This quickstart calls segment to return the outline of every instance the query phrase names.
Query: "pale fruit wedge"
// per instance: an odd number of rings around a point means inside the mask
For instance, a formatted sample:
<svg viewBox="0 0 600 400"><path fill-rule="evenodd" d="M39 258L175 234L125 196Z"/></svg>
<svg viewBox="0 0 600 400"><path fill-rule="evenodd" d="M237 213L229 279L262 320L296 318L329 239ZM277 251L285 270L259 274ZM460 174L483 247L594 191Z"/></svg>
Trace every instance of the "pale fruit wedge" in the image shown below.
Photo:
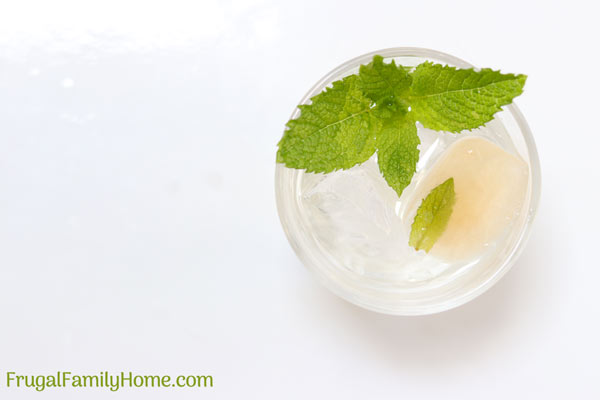
<svg viewBox="0 0 600 400"><path fill-rule="evenodd" d="M511 224L519 214L526 197L528 185L528 166L522 159L507 152L497 145L485 139L477 137L468 137L459 140L450 146L430 170L427 176L418 184L409 206L411 222L421 201L435 187L450 177L454 178L456 201L446 229L432 248L429 254L451 261L467 259L477 256L506 233Z"/></svg>

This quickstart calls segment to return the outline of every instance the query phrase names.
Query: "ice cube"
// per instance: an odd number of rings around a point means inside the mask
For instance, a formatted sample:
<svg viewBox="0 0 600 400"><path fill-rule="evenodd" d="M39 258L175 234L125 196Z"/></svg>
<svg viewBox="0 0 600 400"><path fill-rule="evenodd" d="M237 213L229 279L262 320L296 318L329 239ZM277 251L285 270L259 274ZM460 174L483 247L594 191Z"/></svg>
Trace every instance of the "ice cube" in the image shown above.
<svg viewBox="0 0 600 400"><path fill-rule="evenodd" d="M380 174L375 157L366 162L345 171L338 171L324 175L315 182L314 186L306 188L303 194L303 203L310 215L309 219L319 240L327 246L339 250L343 248L372 257L380 255L381 246L390 236L395 225L401 224L399 217L394 214L394 207L397 197L395 193L387 184Z"/></svg>
<svg viewBox="0 0 600 400"><path fill-rule="evenodd" d="M431 249L430 254L449 260L467 259L479 253L499 239L503 232L507 232L510 225L520 211L526 197L528 181L528 166L520 157L510 154L489 140L478 137L466 137L453 143L420 181L409 202L406 221L411 224L422 199L435 187L450 177L454 178L456 202L446 230Z"/></svg>

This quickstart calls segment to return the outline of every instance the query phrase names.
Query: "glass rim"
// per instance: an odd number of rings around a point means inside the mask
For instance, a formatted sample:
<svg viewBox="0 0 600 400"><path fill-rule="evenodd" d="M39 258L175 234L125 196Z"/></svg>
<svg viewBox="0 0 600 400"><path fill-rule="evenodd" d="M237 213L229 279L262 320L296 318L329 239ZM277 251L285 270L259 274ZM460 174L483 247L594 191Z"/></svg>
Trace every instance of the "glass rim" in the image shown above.
<svg viewBox="0 0 600 400"><path fill-rule="evenodd" d="M359 301L354 297L348 294L332 281L319 272L319 268L309 261L290 232L284 202L278 189L280 182L280 172L287 167L276 163L275 179L276 199L278 214L284 231L289 242L297 255L305 266L331 291L340 297L360 307L381 313L393 315L423 315L432 314L448 310L467 303L485 292L500 280L512 267L522 252L531 233L532 225L539 205L541 190L541 169L535 141L528 125L523 115L514 102L503 109L511 114L519 129L524 140L528 158L531 177L531 189L529 201L526 210L528 215L515 244L491 276L474 288L466 291L452 300L433 305L405 307L399 310L395 310ZM384 58L405 57L418 57L437 60L462 68L477 67L459 58L446 53L425 48L413 47L393 47L369 52L353 58L337 66L317 81L301 99L298 105L302 105L321 91L338 76L349 69L370 62L375 55L379 55ZM294 118L299 112L297 105L291 115L290 119Z"/></svg>

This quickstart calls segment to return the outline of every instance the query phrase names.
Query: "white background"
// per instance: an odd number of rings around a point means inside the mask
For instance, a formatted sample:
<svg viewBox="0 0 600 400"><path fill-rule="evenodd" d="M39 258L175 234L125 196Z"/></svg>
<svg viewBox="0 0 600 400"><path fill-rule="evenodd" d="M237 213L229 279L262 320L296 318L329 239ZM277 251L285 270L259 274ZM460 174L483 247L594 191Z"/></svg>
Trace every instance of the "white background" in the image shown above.
<svg viewBox="0 0 600 400"><path fill-rule="evenodd" d="M1 1L0 7L0 398L272 399L313 398L415 399L600 398L600 265L598 261L600 94L597 12L590 1L389 1L199 1L137 2ZM516 101L526 117L537 141L544 180L541 204L530 242L514 269L487 293L459 309L427 317L392 317L365 311L338 299L319 285L295 257L282 232L275 209L273 181L276 144L294 107L311 85L336 65L365 52L393 46L421 46L447 52L475 64L529 75L525 93ZM216 383L213 389L127 389L114 394L101 389L31 391L6 387L6 371L43 375L58 370L86 373L127 370L150 374L213 374Z"/></svg>

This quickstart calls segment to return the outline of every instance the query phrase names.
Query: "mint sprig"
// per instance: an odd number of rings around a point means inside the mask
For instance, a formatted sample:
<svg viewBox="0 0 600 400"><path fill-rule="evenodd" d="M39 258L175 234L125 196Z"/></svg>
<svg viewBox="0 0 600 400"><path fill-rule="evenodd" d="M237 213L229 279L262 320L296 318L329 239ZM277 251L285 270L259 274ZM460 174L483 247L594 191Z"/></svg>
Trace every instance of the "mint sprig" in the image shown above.
<svg viewBox="0 0 600 400"><path fill-rule="evenodd" d="M299 117L287 123L287 129L278 145L277 161L291 168L304 169L309 172L330 172L340 169L348 169L369 159L377 149L379 168L390 187L400 196L414 174L419 155L419 142L415 122L419 121L426 127L440 131L458 132L479 127L492 119L495 113L521 93L526 80L526 75L503 74L489 69L462 69L426 62L413 69L391 63L384 63L382 56L375 56L372 62L359 68L359 73L334 82L331 86L311 99L311 104L299 106L301 113Z"/></svg>

